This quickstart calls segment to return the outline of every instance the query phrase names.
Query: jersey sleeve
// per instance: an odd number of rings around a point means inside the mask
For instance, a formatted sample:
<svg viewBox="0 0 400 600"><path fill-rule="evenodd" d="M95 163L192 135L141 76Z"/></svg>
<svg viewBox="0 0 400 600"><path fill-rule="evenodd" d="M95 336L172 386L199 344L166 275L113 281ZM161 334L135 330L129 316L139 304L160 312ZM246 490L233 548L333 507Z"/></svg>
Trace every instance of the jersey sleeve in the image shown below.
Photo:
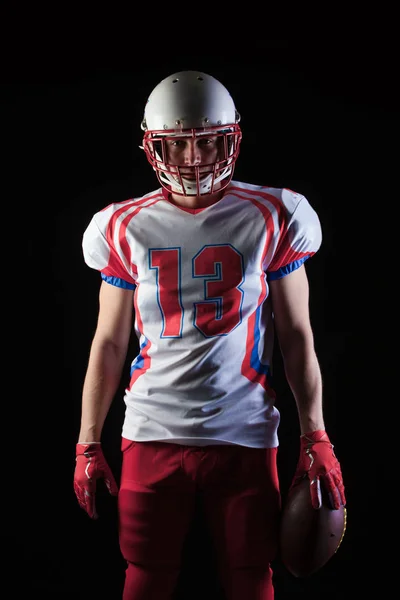
<svg viewBox="0 0 400 600"><path fill-rule="evenodd" d="M135 285L135 270L127 255L126 248L124 249L124 239L119 239L117 223L113 218L112 212L109 208L95 214L84 232L82 240L82 248L85 263L91 268L99 271L103 279L111 284L129 289L134 289Z"/></svg>
<svg viewBox="0 0 400 600"><path fill-rule="evenodd" d="M314 255L320 248L322 241L322 233L320 220L316 212L310 204L306 197L289 190L283 190L282 199L286 213L286 219L280 233L277 246L271 261L267 269L268 280L278 279L299 268L306 260Z"/></svg>

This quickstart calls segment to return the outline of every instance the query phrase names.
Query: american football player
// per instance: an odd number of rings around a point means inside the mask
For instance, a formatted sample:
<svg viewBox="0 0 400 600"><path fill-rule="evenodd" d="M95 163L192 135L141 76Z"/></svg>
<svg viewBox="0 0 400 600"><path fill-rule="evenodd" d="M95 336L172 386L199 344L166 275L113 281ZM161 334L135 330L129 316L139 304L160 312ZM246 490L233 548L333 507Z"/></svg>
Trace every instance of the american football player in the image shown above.
<svg viewBox="0 0 400 600"><path fill-rule="evenodd" d="M279 413L271 380L274 334L278 339L287 378L297 407L301 437L299 462L293 482L308 476L313 507L318 511L322 488L326 488L334 509L345 503L342 473L325 428L322 404L322 378L309 317L309 286L305 264L319 249L323 238L317 213L303 194L290 189L251 184L233 178L242 140L239 112L227 88L210 74L185 70L164 78L148 95L141 124L143 154L154 171L159 185L145 195L110 203L94 214L82 236L84 262L101 275L97 326L92 342L83 389L80 431L76 446L74 487L79 504L91 518L96 519L96 482L102 478L118 502L120 548L126 564L123 600L166 600L172 597L180 570L184 542L193 518L196 494L201 493L206 521L216 552L219 574L227 600L272 600L274 596L271 564L277 553L281 496L277 467ZM102 450L102 430L122 375L132 328L138 339L138 353L133 358L123 397L125 413L121 434L121 477L118 485Z"/></svg>

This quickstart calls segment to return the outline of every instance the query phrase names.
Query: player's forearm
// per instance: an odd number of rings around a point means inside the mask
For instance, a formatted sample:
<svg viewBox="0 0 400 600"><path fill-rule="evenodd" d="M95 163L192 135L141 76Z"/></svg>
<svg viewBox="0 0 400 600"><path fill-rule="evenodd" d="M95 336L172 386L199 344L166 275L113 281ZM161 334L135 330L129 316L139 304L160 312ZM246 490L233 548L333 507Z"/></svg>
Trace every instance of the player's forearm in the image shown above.
<svg viewBox="0 0 400 600"><path fill-rule="evenodd" d="M286 377L295 399L298 411L301 433L303 433L325 428L323 414L322 391L323 386L321 372L315 351L312 342L300 339L293 342L283 356Z"/></svg>
<svg viewBox="0 0 400 600"><path fill-rule="evenodd" d="M104 423L120 381L122 370L126 356L126 349L121 349L110 343L98 342L95 337L92 345L86 374L83 387L81 421L79 437L79 442L87 442L100 441L102 431Z"/></svg>

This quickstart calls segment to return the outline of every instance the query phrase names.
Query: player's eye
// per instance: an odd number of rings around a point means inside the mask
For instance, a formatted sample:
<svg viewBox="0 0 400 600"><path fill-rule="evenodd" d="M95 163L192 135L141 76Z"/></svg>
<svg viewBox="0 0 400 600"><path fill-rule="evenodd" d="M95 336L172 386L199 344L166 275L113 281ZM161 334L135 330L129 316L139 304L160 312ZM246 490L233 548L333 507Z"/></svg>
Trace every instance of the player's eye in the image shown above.
<svg viewBox="0 0 400 600"><path fill-rule="evenodd" d="M171 140L169 141L169 145L174 147L178 147L183 148L186 143L186 141L179 139L177 140Z"/></svg>

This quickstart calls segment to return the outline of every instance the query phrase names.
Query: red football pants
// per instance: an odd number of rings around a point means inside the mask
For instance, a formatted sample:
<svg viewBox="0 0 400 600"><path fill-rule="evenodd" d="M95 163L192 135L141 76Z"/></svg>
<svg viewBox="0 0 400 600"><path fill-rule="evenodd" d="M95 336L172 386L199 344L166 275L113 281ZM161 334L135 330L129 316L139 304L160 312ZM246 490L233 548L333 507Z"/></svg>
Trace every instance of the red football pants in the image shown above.
<svg viewBox="0 0 400 600"><path fill-rule="evenodd" d="M277 470L277 449L256 449L239 446L218 446L194 447L161 442L134 442L122 439L123 459L118 503L119 511L119 536L121 552L127 563L123 596L123 600L171 600L176 586L181 566L183 546L191 525L194 513L196 492L201 492L205 518L215 550L218 572L227 600L274 600L271 563L276 554L281 501Z"/></svg>

